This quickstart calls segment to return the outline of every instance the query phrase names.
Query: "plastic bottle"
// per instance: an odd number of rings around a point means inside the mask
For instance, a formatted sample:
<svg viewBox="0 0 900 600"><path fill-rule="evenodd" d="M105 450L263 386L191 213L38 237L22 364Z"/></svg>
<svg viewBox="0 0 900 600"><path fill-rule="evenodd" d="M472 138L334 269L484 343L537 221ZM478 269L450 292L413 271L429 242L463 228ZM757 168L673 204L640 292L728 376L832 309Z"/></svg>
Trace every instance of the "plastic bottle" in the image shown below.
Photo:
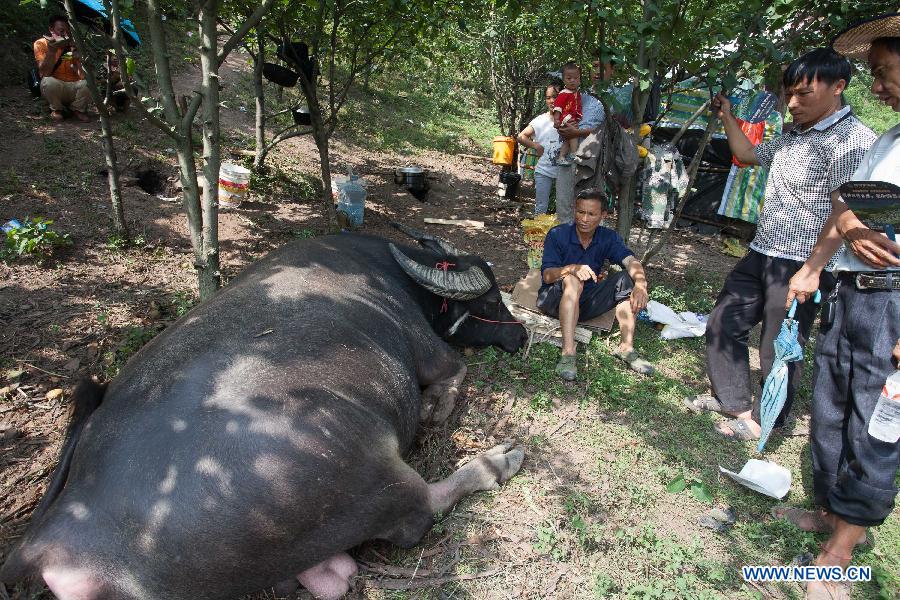
<svg viewBox="0 0 900 600"><path fill-rule="evenodd" d="M871 436L886 442L895 443L900 439L900 369L888 377L870 420L868 431Z"/></svg>

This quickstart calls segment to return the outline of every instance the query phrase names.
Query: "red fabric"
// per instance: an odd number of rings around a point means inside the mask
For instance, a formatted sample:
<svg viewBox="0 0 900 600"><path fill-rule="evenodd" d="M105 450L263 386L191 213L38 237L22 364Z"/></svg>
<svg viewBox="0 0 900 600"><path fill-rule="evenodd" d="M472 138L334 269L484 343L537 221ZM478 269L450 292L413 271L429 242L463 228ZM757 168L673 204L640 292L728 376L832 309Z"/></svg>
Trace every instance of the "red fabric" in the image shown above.
<svg viewBox="0 0 900 600"><path fill-rule="evenodd" d="M742 130L754 147L762 142L765 130L766 123L765 121L753 124L738 118L737 120ZM732 157L732 163L741 168L751 166L739 162L733 155Z"/></svg>
<svg viewBox="0 0 900 600"><path fill-rule="evenodd" d="M566 116L571 116L570 123L578 123L582 118L582 101L580 92L563 89L558 94L554 104L554 112L561 112L560 121L561 123Z"/></svg>

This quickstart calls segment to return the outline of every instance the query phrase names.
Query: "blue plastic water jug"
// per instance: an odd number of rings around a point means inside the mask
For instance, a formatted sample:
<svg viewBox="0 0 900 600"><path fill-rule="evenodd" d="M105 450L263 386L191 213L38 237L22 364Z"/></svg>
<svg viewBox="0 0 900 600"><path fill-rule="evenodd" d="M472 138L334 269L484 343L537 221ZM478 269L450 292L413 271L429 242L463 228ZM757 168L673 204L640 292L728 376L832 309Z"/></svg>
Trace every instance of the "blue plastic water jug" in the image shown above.
<svg viewBox="0 0 900 600"><path fill-rule="evenodd" d="M351 226L358 227L363 224L366 193L366 189L361 185L352 181L341 185L339 189L338 200L338 210L347 214Z"/></svg>

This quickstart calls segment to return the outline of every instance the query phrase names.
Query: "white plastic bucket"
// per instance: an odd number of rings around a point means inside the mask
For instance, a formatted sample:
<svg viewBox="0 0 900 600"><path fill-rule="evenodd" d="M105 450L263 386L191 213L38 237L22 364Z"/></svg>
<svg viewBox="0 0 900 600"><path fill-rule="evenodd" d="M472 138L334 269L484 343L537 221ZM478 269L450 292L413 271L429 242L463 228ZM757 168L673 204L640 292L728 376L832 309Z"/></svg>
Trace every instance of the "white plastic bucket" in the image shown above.
<svg viewBox="0 0 900 600"><path fill-rule="evenodd" d="M220 167L218 199L220 208L226 209L239 207L241 203L246 197L249 191L249 184L251 171L241 166L231 163L222 163Z"/></svg>

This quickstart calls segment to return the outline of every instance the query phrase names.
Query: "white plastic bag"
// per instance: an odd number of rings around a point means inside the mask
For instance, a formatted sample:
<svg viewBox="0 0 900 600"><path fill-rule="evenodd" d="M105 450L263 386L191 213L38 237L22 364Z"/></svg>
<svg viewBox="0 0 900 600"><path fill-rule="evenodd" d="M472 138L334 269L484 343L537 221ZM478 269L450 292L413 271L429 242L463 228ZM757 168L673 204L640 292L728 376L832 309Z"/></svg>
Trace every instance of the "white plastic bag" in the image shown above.
<svg viewBox="0 0 900 600"><path fill-rule="evenodd" d="M754 459L749 459L740 472L736 473L720 466L720 471L739 483L755 491L776 499L781 499L789 492L791 484L791 471L773 462Z"/></svg>
<svg viewBox="0 0 900 600"><path fill-rule="evenodd" d="M650 299L646 307L647 314L651 321L666 325L661 332L661 338L668 340L687 337L700 337L705 335L706 325L706 320L695 313L688 311L676 314L670 307Z"/></svg>

